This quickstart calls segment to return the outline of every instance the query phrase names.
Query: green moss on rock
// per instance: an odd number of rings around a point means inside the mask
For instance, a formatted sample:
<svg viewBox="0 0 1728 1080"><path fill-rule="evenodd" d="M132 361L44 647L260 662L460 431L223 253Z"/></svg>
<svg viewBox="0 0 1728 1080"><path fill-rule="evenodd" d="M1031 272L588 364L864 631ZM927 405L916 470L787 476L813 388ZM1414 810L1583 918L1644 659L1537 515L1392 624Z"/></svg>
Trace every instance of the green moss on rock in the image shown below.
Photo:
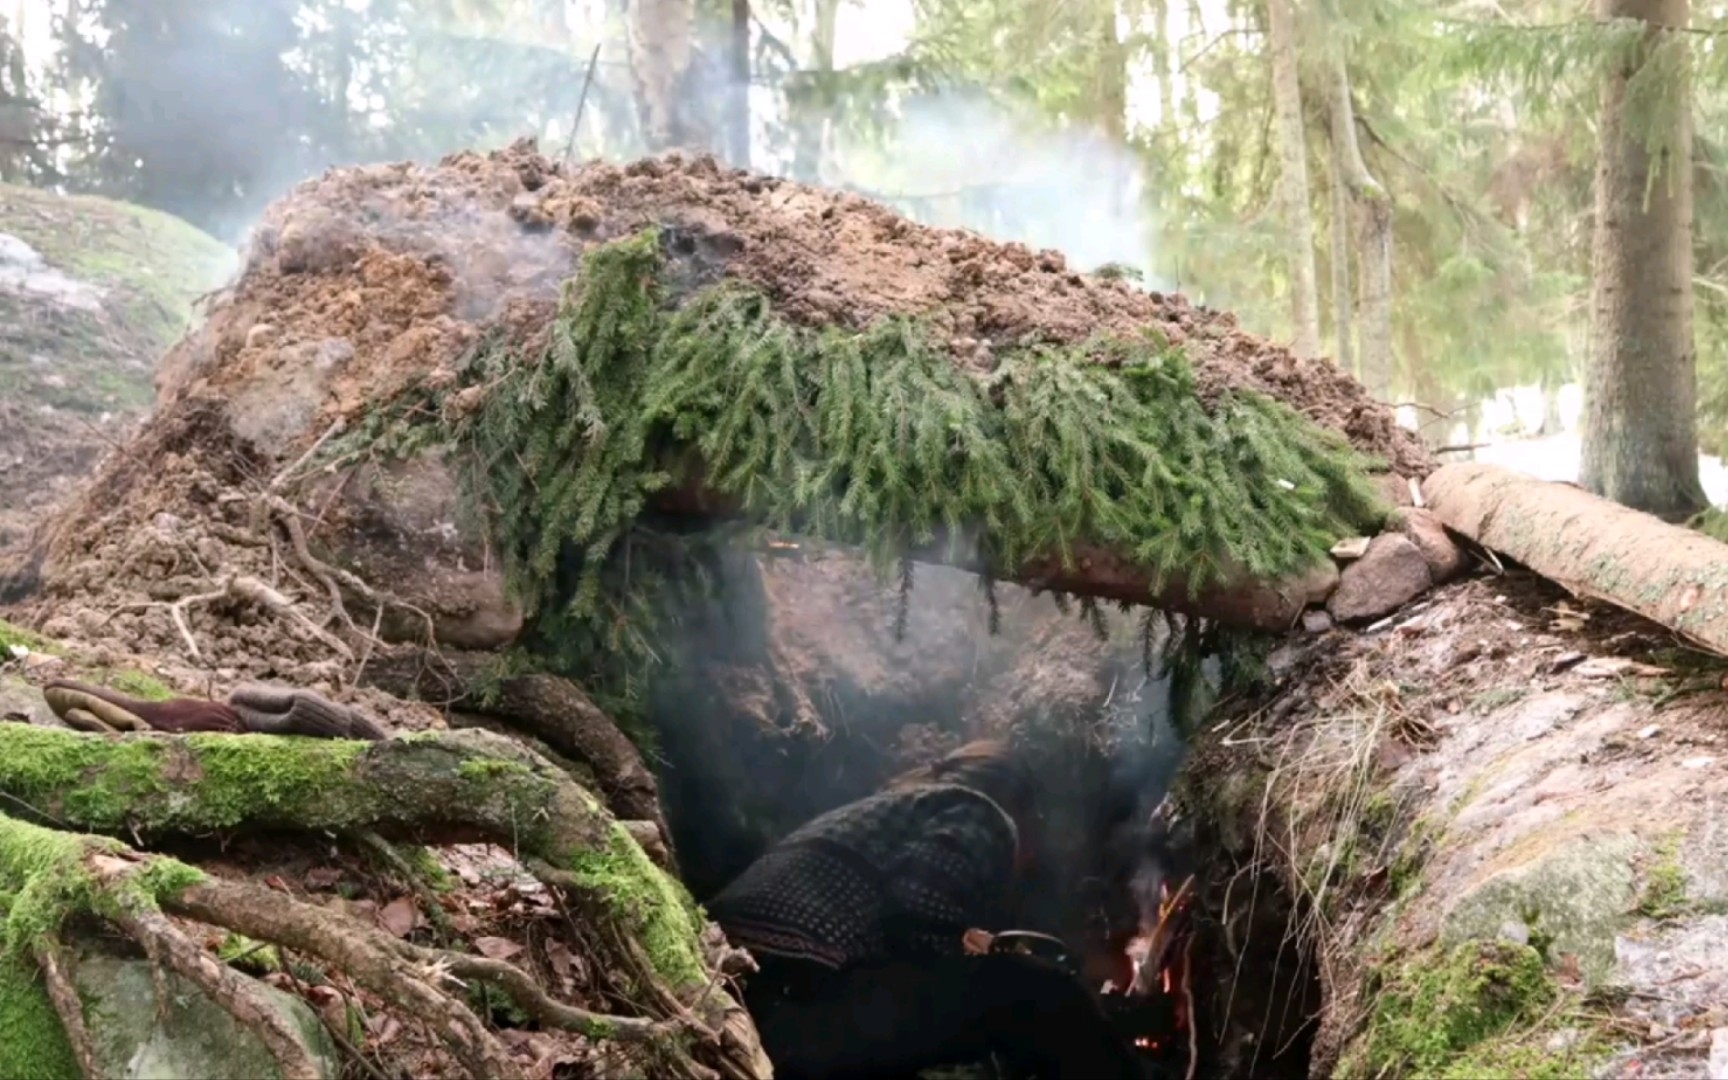
<svg viewBox="0 0 1728 1080"><path fill-rule="evenodd" d="M1533 1018L1554 1000L1557 991L1534 948L1505 941L1469 941L1444 950L1436 946L1377 973L1369 989L1373 1003L1366 1029L1340 1064L1339 1076L1445 1076L1475 1048L1505 1034L1519 1023Z"/></svg>

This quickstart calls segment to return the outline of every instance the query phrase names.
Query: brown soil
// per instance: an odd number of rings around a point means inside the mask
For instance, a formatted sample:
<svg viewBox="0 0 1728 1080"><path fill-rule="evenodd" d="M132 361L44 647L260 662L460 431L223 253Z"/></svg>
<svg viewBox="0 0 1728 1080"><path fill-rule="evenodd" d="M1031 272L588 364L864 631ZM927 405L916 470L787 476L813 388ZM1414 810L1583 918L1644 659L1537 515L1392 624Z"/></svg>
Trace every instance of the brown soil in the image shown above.
<svg viewBox="0 0 1728 1080"><path fill-rule="evenodd" d="M1155 331L1190 356L1207 398L1232 388L1252 388L1276 397L1384 459L1401 475L1420 476L1433 464L1425 449L1350 377L1325 361L1306 361L1241 329L1232 315L1195 306L1178 294L1158 294L1070 269L1061 254L992 241L968 232L922 226L867 198L720 167L712 159L669 156L620 167L598 162L572 168L549 160L524 143L494 154L456 154L432 168L401 164L339 169L302 184L266 214L239 286L212 319L222 325L213 339L188 341L165 365L163 380L172 391L235 385L284 356L291 343L346 338L356 352L332 386L334 406L349 411L462 351L488 321L529 328L544 321L583 249L657 225L671 228L699 278L734 276L764 289L787 317L814 326L862 327L888 314L924 315L964 367L987 367L992 350L1024 343L1077 343L1099 333L1128 336Z"/></svg>

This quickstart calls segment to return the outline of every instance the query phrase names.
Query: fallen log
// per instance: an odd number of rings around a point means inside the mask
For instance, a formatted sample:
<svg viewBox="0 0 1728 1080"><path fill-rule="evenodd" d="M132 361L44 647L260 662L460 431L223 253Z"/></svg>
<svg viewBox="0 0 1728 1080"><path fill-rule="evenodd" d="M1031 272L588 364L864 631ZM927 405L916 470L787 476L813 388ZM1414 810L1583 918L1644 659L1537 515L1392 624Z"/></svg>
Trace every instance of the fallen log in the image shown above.
<svg viewBox="0 0 1728 1080"><path fill-rule="evenodd" d="M1706 650L1728 657L1728 545L1603 499L1573 485L1536 479L1493 465L1461 463L1440 467L1422 484L1424 499L1446 526L1577 593L1621 607L1666 626Z"/></svg>

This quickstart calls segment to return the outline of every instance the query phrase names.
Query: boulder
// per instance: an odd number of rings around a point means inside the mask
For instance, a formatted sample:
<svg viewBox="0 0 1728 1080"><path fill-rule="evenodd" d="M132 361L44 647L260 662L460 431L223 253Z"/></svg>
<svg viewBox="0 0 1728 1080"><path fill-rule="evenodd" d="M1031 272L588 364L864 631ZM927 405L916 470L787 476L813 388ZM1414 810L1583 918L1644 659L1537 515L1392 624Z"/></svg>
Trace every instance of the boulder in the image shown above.
<svg viewBox="0 0 1728 1080"><path fill-rule="evenodd" d="M1338 586L1328 601L1328 611L1335 620L1346 623L1376 619L1389 614L1433 586L1433 581L1427 558L1412 540L1400 533L1386 533L1374 538L1361 558L1343 568Z"/></svg>
<svg viewBox="0 0 1728 1080"><path fill-rule="evenodd" d="M163 973L168 1000L160 1001L153 965L146 960L122 958L97 952L79 958L76 984L85 1004L86 1020L102 1076L125 1080L204 1080L221 1077L261 1080L280 1077L280 1069L260 1039L195 986L173 973ZM266 985L263 995L286 1015L328 1080L342 1075L340 1055L321 1021L304 1002Z"/></svg>
<svg viewBox="0 0 1728 1080"><path fill-rule="evenodd" d="M1430 509L1409 507L1400 512L1397 522L1397 531L1415 544L1427 562L1433 584L1440 585L1456 578L1465 568L1465 557L1463 552L1446 531L1438 516Z"/></svg>

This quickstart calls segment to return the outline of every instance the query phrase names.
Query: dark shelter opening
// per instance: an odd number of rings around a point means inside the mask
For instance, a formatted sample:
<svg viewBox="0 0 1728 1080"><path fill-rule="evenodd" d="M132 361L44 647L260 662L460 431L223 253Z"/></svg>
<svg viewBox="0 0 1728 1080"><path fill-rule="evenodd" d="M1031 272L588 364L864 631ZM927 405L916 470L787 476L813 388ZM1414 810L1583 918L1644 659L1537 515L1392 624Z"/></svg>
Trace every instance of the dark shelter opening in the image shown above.
<svg viewBox="0 0 1728 1080"><path fill-rule="evenodd" d="M856 559L784 542L763 554L739 548L725 553L714 602L679 616L679 654L646 703L659 754L661 789L683 876L705 906L790 833L826 812L868 799L906 773L973 739L1007 739L1031 766L1040 790L1036 843L1006 916L986 954L909 969L886 964L859 973L811 1012L756 1016L770 1042L777 1024L789 1025L812 1057L847 1053L842 1031L829 1052L819 1014L873 1015L885 1039L1001 1045L1042 1028L1080 1030L1097 1014L1146 1076L1197 1078L1305 1076L1319 986L1287 926L1293 911L1266 874L1254 879L1252 899L1241 890L1254 868L1238 852L1207 849L1219 839L1203 822L1184 818L1176 792L1186 747L1176 722L1178 681L1147 661L1130 621L1110 615L1099 636L1044 597L1006 585L986 603L972 574L921 565L909 591L880 586ZM970 1061L970 1076L1049 1075L1059 1066L998 1053ZM770 960L755 980L797 979ZM991 995L1002 1000L988 1024L977 1015ZM1022 1000L1043 1000L1042 1011L1016 1010Z"/></svg>

